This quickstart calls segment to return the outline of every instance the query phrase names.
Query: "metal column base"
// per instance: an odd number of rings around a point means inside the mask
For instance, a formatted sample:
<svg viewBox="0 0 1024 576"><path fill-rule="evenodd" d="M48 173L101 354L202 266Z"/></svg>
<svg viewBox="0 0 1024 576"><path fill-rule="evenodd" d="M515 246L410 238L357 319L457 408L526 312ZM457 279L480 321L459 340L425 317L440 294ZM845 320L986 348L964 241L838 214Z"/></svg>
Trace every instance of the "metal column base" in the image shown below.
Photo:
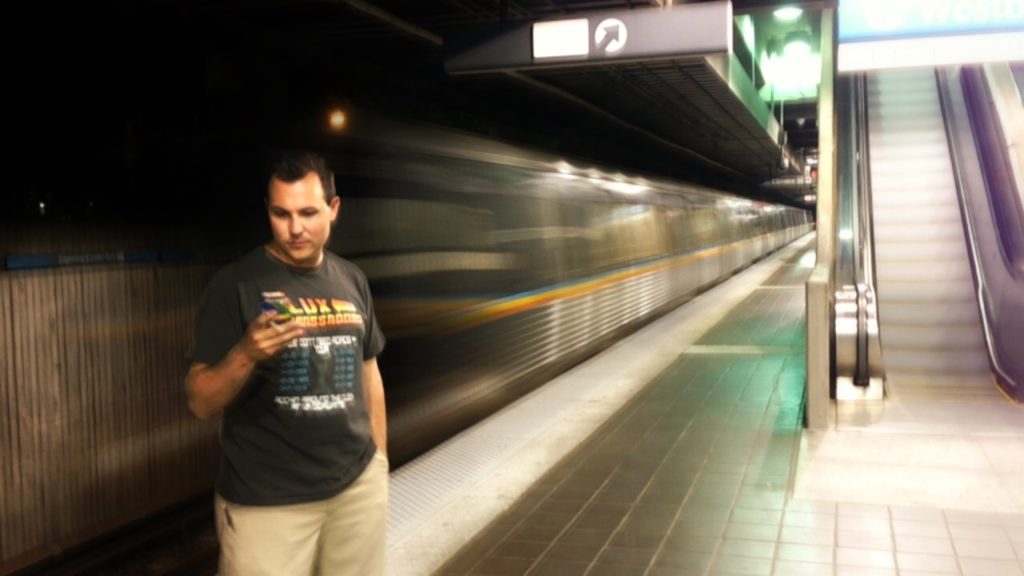
<svg viewBox="0 0 1024 576"><path fill-rule="evenodd" d="M870 378L867 386L858 386L853 383L853 379L849 377L838 377L836 380L836 401L863 400L884 400L885 394L884 379L880 378Z"/></svg>

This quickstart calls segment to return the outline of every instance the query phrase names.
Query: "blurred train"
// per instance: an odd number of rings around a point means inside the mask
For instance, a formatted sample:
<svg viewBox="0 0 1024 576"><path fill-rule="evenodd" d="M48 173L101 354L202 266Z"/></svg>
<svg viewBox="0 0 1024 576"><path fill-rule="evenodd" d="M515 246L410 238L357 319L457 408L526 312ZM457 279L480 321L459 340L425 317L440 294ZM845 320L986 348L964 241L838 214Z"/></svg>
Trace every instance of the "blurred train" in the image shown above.
<svg viewBox="0 0 1024 576"><path fill-rule="evenodd" d="M449 131L413 130L379 121L354 125L330 158L343 204L330 248L358 264L371 281L378 318L390 342L380 359L388 396L390 450L393 464L398 466L503 406L632 330L811 229L810 215L804 210L758 202L697 186L624 175Z"/></svg>
<svg viewBox="0 0 1024 576"><path fill-rule="evenodd" d="M812 228L805 211L760 203L694 186L629 176L449 131L412 128L359 118L326 141L309 134L297 136L303 145L329 151L343 205L330 248L359 264L371 280L378 317L390 342L379 360L387 389L391 464L400 465L525 393L628 332ZM0 439L0 448L12 464L0 480L0 574L69 557L103 539L120 542L121 537L176 527L164 513L196 507L206 515L219 451L217 421L198 421L187 411L182 383L189 361L195 310L203 288L222 263L203 254L182 259L182 250L246 252L267 224L254 208L253 220L215 221L212 229L182 235L180 222L135 226L103 222L28 224L4 232L10 252L70 255L66 263L0 272L0 325L10 337L0 338L0 369L8 395L0 410L10 424ZM238 178L229 165L220 177Z"/></svg>

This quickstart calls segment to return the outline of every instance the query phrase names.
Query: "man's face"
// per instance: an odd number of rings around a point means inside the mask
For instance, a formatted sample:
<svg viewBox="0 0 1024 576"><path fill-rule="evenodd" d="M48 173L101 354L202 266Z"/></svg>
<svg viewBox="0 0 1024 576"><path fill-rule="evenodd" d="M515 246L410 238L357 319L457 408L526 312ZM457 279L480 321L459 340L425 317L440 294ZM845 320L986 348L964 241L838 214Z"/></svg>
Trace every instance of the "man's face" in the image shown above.
<svg viewBox="0 0 1024 576"><path fill-rule="evenodd" d="M336 196L329 205L325 200L321 182L316 172L310 172L303 178L290 184L273 178L268 193L268 212L273 238L269 249L275 256L287 264L297 267L316 267L320 262L330 233L331 225L336 218L340 207L340 201Z"/></svg>

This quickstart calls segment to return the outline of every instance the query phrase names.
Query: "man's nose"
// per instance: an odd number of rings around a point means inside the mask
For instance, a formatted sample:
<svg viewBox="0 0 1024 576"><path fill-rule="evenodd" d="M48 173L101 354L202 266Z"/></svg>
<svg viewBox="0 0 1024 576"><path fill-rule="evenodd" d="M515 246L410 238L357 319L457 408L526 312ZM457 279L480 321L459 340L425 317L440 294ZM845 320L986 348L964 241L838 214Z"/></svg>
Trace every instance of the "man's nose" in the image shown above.
<svg viewBox="0 0 1024 576"><path fill-rule="evenodd" d="M300 220L297 218L292 218L289 223L289 231L291 235L296 236L301 235L303 229L302 228Z"/></svg>

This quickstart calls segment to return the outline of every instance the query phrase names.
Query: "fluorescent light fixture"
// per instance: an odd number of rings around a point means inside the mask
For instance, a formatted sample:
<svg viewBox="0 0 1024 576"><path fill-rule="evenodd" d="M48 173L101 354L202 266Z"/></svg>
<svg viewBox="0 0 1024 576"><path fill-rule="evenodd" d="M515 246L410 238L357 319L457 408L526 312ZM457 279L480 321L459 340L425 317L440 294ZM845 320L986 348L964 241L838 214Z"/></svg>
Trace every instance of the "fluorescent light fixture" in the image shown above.
<svg viewBox="0 0 1024 576"><path fill-rule="evenodd" d="M843 43L839 45L837 70L841 72L916 67L932 67L948 65L993 62L1018 61L1024 60L1024 31L980 34Z"/></svg>
<svg viewBox="0 0 1024 576"><path fill-rule="evenodd" d="M802 14L802 9L798 7L786 6L774 10L773 15L777 20L785 22L792 22L799 18Z"/></svg>
<svg viewBox="0 0 1024 576"><path fill-rule="evenodd" d="M812 50L811 46L812 38L809 31L799 30L791 32L786 35L783 53L783 57L801 57L809 55Z"/></svg>
<svg viewBox="0 0 1024 576"><path fill-rule="evenodd" d="M647 186L625 182L620 182L614 181L612 182L604 182L603 187L608 190L613 192L625 194L638 194L647 190Z"/></svg>
<svg viewBox="0 0 1024 576"><path fill-rule="evenodd" d="M853 239L853 234L852 230L848 229L841 229L838 234L840 240L848 241Z"/></svg>
<svg viewBox="0 0 1024 576"><path fill-rule="evenodd" d="M786 42L783 52L784 57L802 57L810 55L811 51L811 47L808 41L803 38L797 38Z"/></svg>
<svg viewBox="0 0 1024 576"><path fill-rule="evenodd" d="M566 161L562 160L562 161L557 162L555 166L557 171L560 178L568 180L576 179L576 176L573 172L572 166Z"/></svg>
<svg viewBox="0 0 1024 576"><path fill-rule="evenodd" d="M586 56L589 52L589 24L586 18L534 23L532 28L533 40L533 55L534 59Z"/></svg>
<svg viewBox="0 0 1024 576"><path fill-rule="evenodd" d="M761 94L767 100L772 98L789 100L803 98L816 97L821 73L821 57L809 51L805 52L801 48L791 49L787 48L784 54L763 55L761 63L761 69L767 82L761 89Z"/></svg>

